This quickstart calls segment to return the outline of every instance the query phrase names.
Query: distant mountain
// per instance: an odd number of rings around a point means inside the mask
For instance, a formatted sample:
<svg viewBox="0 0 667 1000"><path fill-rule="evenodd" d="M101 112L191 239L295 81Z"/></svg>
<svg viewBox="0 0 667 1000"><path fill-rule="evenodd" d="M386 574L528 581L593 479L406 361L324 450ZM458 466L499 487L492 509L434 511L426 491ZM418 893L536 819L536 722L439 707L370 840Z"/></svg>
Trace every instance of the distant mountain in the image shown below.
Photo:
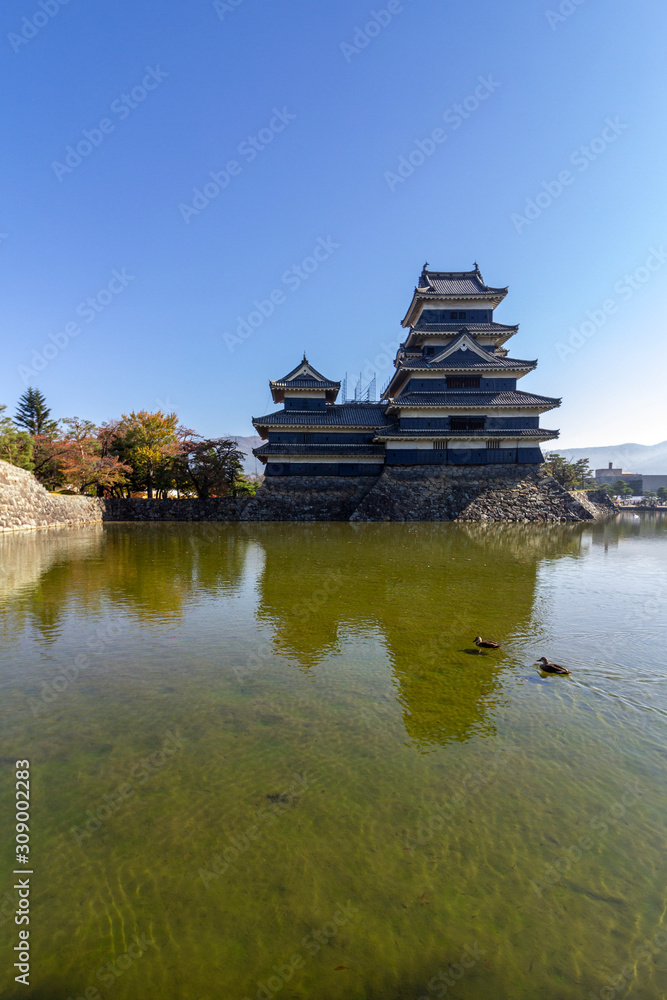
<svg viewBox="0 0 667 1000"><path fill-rule="evenodd" d="M581 458L587 458L592 468L597 469L606 468L611 461L614 468L620 468L625 472L639 473L646 475L667 475L667 440L657 444L649 446L632 443L586 448L558 449L558 453L568 460L577 460Z"/></svg>
<svg viewBox="0 0 667 1000"><path fill-rule="evenodd" d="M234 436L233 439L237 441L239 449L245 455L244 464L244 469L246 473L256 473L259 475L264 475L264 466L252 453L252 449L257 447L264 443L259 436Z"/></svg>

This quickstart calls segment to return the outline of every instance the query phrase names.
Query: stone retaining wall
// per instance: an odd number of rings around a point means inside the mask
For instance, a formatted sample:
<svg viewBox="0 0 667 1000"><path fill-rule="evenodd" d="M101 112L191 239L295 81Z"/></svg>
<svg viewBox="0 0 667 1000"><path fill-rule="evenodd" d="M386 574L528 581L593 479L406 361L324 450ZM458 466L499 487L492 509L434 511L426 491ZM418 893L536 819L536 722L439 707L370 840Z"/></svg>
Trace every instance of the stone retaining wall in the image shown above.
<svg viewBox="0 0 667 1000"><path fill-rule="evenodd" d="M570 495L597 520L615 515L619 512L618 508L604 490L588 491L572 491Z"/></svg>
<svg viewBox="0 0 667 1000"><path fill-rule="evenodd" d="M35 478L31 473L0 460L0 532L60 526L69 526L101 522L103 515L103 502L92 498L73 496L60 496L49 493Z"/></svg>
<svg viewBox="0 0 667 1000"><path fill-rule="evenodd" d="M333 476L309 477L288 476L267 478L255 496L246 505L241 520L273 520L334 521L349 520L360 503L377 481L378 477L343 477Z"/></svg>
<svg viewBox="0 0 667 1000"><path fill-rule="evenodd" d="M243 510L249 499L215 499L203 500L194 498L172 499L107 498L99 502L103 507L103 520L108 521L237 521L242 519Z"/></svg>
<svg viewBox="0 0 667 1000"><path fill-rule="evenodd" d="M533 466L499 465L469 468L455 467L387 467L351 517L353 521L524 521L555 522L597 520L610 515L607 510L568 492L551 477Z"/></svg>

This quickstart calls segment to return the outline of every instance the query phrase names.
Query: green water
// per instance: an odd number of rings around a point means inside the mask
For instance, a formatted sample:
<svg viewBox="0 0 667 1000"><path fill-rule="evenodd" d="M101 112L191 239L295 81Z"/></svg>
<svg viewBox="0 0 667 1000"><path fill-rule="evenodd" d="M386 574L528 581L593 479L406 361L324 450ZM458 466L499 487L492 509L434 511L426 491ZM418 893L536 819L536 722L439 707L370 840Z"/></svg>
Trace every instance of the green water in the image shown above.
<svg viewBox="0 0 667 1000"><path fill-rule="evenodd" d="M667 995L666 721L667 519L656 514L603 526L269 524L121 525L0 537L0 815L0 997L54 1000L81 997L174 1000L300 998L365 1000L634 998L657 1000ZM14 760L31 760L31 987L14 983ZM533 663L541 654L571 667L572 677L540 677ZM471 641L478 633L502 642L503 650L479 654Z"/></svg>

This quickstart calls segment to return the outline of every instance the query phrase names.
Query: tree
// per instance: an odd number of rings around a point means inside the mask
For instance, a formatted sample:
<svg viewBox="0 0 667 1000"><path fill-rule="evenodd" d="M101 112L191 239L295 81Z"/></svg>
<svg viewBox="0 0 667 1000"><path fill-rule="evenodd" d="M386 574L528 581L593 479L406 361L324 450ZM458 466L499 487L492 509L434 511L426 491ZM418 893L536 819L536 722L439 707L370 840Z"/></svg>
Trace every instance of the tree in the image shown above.
<svg viewBox="0 0 667 1000"><path fill-rule="evenodd" d="M568 462L555 451L545 456L544 470L567 490L580 489L594 484L594 478L587 458L580 459L575 462Z"/></svg>
<svg viewBox="0 0 667 1000"><path fill-rule="evenodd" d="M62 419L63 431L62 450L57 460L62 474L68 485L73 486L81 493L94 486L98 495L125 484L133 469L120 462L117 456L102 455L102 445L97 436L98 428L91 422L74 417Z"/></svg>
<svg viewBox="0 0 667 1000"><path fill-rule="evenodd" d="M635 495L635 492L632 486L626 480L618 479L613 483L612 488L615 494L624 497Z"/></svg>
<svg viewBox="0 0 667 1000"><path fill-rule="evenodd" d="M145 486L148 498L152 500L155 476L180 453L180 446L177 435L177 417L175 413L165 414L160 411L153 413L146 411L132 412L128 415L123 414L114 429L110 447L123 463L129 465L133 470L133 486Z"/></svg>
<svg viewBox="0 0 667 1000"><path fill-rule="evenodd" d="M60 465L60 460L66 451L66 446L56 433L45 435L34 435L32 439L34 446L34 474L41 484L50 490L56 490L64 486L64 482Z"/></svg>
<svg viewBox="0 0 667 1000"><path fill-rule="evenodd" d="M51 411L47 406L44 395L36 388L29 387L19 399L16 414L14 418L15 423L33 435L51 435L55 433L57 425L55 421L49 419Z"/></svg>
<svg viewBox="0 0 667 1000"><path fill-rule="evenodd" d="M658 497L663 503L667 501L667 487L662 486L658 488L656 492Z"/></svg>
<svg viewBox="0 0 667 1000"><path fill-rule="evenodd" d="M616 492L611 484L608 483L604 483L599 486L600 491L605 493L607 496L612 497L616 495Z"/></svg>
<svg viewBox="0 0 667 1000"><path fill-rule="evenodd" d="M254 497L262 484L263 479L260 477L252 474L243 476L237 481L236 488L236 496Z"/></svg>
<svg viewBox="0 0 667 1000"><path fill-rule="evenodd" d="M196 437L184 442L184 462L189 476L200 499L207 499L212 496L236 496L241 492L245 492L242 461L244 456L239 450L236 441L222 438L210 439Z"/></svg>
<svg viewBox="0 0 667 1000"><path fill-rule="evenodd" d="M27 432L18 430L11 419L2 415L6 409L6 405L0 404L0 459L21 468L32 471L34 467L33 458L33 440Z"/></svg>

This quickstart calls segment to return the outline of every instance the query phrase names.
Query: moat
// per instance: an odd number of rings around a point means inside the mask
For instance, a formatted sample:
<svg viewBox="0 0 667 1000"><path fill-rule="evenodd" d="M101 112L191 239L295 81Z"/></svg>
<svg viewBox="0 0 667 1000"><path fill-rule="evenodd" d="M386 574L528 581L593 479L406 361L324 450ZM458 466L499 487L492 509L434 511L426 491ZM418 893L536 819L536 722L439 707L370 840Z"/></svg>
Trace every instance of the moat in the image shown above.
<svg viewBox="0 0 667 1000"><path fill-rule="evenodd" d="M32 803L31 988L15 985L8 961L2 965L1 997L63 998L97 995L118 1000L208 1000L261 997L365 1000L581 998L659 1000L667 993L666 857L664 843L667 687L663 650L667 601L667 529L664 517L621 515L612 522L585 525L297 523L109 524L0 536L2 803L8 816L16 759L30 758ZM14 832L3 824L0 914L3 938L14 939ZM533 663L542 654L571 668L572 677L541 677ZM472 641L478 633L502 643L502 650L479 652Z"/></svg>

